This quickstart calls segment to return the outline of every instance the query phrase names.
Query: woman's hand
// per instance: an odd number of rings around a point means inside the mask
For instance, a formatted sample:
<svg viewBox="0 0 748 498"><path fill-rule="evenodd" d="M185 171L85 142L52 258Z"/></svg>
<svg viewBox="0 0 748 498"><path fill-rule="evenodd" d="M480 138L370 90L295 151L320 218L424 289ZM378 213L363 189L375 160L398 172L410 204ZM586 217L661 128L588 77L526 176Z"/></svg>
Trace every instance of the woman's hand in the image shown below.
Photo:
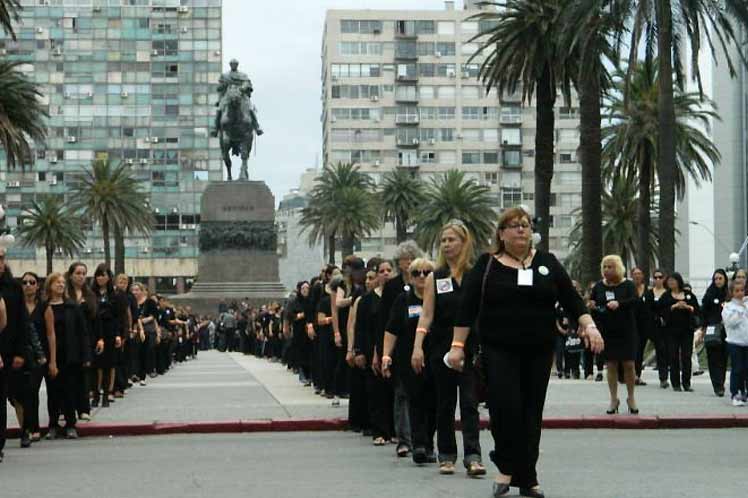
<svg viewBox="0 0 748 498"><path fill-rule="evenodd" d="M96 344L95 348L95 352L97 355L103 353L104 349L104 341L103 339L99 339Z"/></svg>
<svg viewBox="0 0 748 498"><path fill-rule="evenodd" d="M461 372L464 367L465 356L464 349L460 347L452 347L449 352L447 358L447 362L451 368L457 371Z"/></svg>
<svg viewBox="0 0 748 498"><path fill-rule="evenodd" d="M619 306L619 302L615 300L614 300L607 303L607 308L612 311L614 311L618 309L620 305Z"/></svg>
<svg viewBox="0 0 748 498"><path fill-rule="evenodd" d="M355 356L353 352L351 351L347 351L346 355L345 360L349 367L353 368L354 366L354 362Z"/></svg>
<svg viewBox="0 0 748 498"><path fill-rule="evenodd" d="M310 323L309 322L306 329L307 335L310 340L314 340L316 338L316 334L315 334L313 325Z"/></svg>
<svg viewBox="0 0 748 498"><path fill-rule="evenodd" d="M414 349L411 358L411 366L416 374L420 374L425 366L425 359L423 350L419 347L414 347Z"/></svg>
<svg viewBox="0 0 748 498"><path fill-rule="evenodd" d="M25 364L25 360L23 357L19 356L15 356L13 359L12 365L12 369L15 370L20 370Z"/></svg>
<svg viewBox="0 0 748 498"><path fill-rule="evenodd" d="M340 333L336 333L334 334L334 338L335 346L339 348L341 348L343 345L342 340L342 336Z"/></svg>
<svg viewBox="0 0 748 498"><path fill-rule="evenodd" d="M385 355L382 357L381 364L381 372L383 377L386 378L390 378L391 376L391 367L392 361L391 357Z"/></svg>
<svg viewBox="0 0 748 498"><path fill-rule="evenodd" d="M578 335L583 338L586 347L589 348L592 353L598 354L604 350L604 341L599 331L594 323L588 325L584 328L580 327Z"/></svg>
<svg viewBox="0 0 748 498"><path fill-rule="evenodd" d="M114 345L116 349L120 349L122 346L122 340L121 336L116 336L115 339Z"/></svg>
<svg viewBox="0 0 748 498"><path fill-rule="evenodd" d="M49 374L52 379L56 378L59 372L59 371L55 362L51 362L50 364L49 362Z"/></svg>

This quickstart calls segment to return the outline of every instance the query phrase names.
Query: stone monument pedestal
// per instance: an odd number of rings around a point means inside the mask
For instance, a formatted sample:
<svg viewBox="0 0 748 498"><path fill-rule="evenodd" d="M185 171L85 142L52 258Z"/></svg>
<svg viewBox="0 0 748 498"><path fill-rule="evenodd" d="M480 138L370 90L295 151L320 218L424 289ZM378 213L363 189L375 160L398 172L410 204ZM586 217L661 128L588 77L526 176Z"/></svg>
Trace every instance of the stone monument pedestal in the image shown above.
<svg viewBox="0 0 748 498"><path fill-rule="evenodd" d="M201 313L216 313L220 302L242 301L247 298L253 305L287 298L287 292L279 280L274 198L268 186L263 181L236 181L232 182L214 182L208 185L201 199L201 217L199 241L198 275L190 293L174 296L174 301L182 305L191 305L194 311Z"/></svg>

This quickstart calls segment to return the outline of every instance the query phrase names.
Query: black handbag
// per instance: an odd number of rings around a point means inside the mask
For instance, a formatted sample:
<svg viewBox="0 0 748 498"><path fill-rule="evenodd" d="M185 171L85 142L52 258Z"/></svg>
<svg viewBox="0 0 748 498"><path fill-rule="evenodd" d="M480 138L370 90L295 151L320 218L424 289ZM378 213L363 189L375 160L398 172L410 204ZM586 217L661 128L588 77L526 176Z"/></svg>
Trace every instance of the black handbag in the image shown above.
<svg viewBox="0 0 748 498"><path fill-rule="evenodd" d="M725 334L724 325L723 323L720 323L716 325L710 325L705 327L704 344L706 347L722 345L724 341Z"/></svg>

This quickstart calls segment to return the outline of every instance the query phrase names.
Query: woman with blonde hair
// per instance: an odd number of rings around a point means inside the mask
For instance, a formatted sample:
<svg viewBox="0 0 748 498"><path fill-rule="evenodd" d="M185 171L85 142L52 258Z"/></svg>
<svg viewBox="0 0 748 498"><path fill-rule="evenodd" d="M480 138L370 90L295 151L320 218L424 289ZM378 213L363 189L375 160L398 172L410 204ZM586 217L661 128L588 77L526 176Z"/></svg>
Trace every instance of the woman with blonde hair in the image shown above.
<svg viewBox="0 0 748 498"><path fill-rule="evenodd" d="M441 474L454 474L457 455L457 445L455 435L455 411L459 394L464 453L463 463L470 477L484 475L486 471L483 465L479 437L479 419L476 389L477 375L472 363L478 342L472 338L465 347L467 359L461 372L447 366L442 358L450 351L453 337L453 328L462 296L463 277L472 267L474 252L473 238L463 221L453 220L442 226L436 270L427 277L423 299L423 308L417 327L411 362L416 374L420 374L428 363L435 380L437 396L437 443ZM428 335L428 346L424 348L425 339Z"/></svg>
<svg viewBox="0 0 748 498"><path fill-rule="evenodd" d="M600 327L606 346L607 381L610 393L610 405L606 413L611 414L618 413L620 402L618 395L618 380L619 362L623 365L624 380L627 388L627 403L630 414L639 414L634 395L635 383L636 379L635 362L637 354L636 308L639 298L634 283L625 278L625 269L621 258L616 255L608 255L601 260L601 270L602 280L596 283L592 290L589 304L596 322Z"/></svg>

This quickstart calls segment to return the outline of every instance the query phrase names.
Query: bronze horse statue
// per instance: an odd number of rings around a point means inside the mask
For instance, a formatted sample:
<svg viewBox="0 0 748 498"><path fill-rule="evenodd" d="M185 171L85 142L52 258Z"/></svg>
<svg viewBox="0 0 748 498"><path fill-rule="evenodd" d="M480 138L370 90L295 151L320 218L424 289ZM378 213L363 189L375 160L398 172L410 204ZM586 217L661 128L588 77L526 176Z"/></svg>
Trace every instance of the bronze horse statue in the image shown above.
<svg viewBox="0 0 748 498"><path fill-rule="evenodd" d="M219 139L223 158L227 171L228 180L232 181L232 165L231 156L240 156L242 161L239 180L248 180L248 159L253 146L255 133L258 126L255 120L251 102L239 86L228 86L223 100L224 106L220 121Z"/></svg>

